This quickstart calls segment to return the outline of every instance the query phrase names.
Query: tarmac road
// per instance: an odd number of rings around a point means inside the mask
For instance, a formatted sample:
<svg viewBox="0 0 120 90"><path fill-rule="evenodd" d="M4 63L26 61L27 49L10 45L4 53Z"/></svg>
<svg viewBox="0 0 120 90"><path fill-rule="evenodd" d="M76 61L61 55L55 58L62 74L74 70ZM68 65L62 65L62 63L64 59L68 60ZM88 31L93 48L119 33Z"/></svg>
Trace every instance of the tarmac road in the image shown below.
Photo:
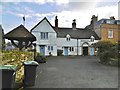
<svg viewBox="0 0 120 90"><path fill-rule="evenodd" d="M37 74L35 86L29 88L118 88L118 68L116 67L109 66L103 65L99 63L99 59L96 57L92 56L60 56L56 57L48 57L47 59L47 63L43 64L40 64L37 68Z"/></svg>

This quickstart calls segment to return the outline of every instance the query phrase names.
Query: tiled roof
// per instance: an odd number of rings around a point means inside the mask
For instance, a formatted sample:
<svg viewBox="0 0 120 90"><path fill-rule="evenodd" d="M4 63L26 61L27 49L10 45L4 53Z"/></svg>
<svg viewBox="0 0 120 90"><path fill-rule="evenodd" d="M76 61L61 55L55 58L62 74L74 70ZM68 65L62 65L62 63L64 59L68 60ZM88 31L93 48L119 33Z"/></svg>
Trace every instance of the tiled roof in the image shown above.
<svg viewBox="0 0 120 90"><path fill-rule="evenodd" d="M103 19L99 20L96 24L116 24L120 25L120 20L115 20L111 19L113 20L109 19Z"/></svg>
<svg viewBox="0 0 120 90"><path fill-rule="evenodd" d="M91 30L91 27L83 29L84 28L78 28L75 30L74 30L71 28L65 28L61 27L63 28L60 27L56 28L53 26L51 24L46 17L43 19L31 29L31 33L43 20L46 20L53 29L54 30L56 31L57 35L57 37L61 38L65 38L68 33L71 37L71 38L78 39L90 39L91 36L94 36L96 40L100 39L95 32Z"/></svg>
<svg viewBox="0 0 120 90"><path fill-rule="evenodd" d="M57 37L61 38L65 38L68 33L71 37L71 38L78 39L90 39L91 36L94 36L96 40L99 40L100 39L97 34L93 31L89 29L76 28L76 30L74 30L71 28L58 28L57 33Z"/></svg>
<svg viewBox="0 0 120 90"><path fill-rule="evenodd" d="M8 39L12 39L16 40L21 39L29 39L33 41L37 40L36 39L36 37L31 33L22 25L21 25L17 27L6 34L5 33L4 38Z"/></svg>

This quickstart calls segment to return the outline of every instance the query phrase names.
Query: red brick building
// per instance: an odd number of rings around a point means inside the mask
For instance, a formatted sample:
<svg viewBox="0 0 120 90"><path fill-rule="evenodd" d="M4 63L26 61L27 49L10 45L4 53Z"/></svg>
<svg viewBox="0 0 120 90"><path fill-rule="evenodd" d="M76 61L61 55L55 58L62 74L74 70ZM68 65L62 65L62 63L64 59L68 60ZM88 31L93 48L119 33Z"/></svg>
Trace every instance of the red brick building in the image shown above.
<svg viewBox="0 0 120 90"><path fill-rule="evenodd" d="M94 15L93 16L92 18L95 18L91 20L93 20L93 24L91 25L93 25L93 29L101 39L103 41L110 41L115 43L119 41L120 41L120 34L119 36L120 30L120 20L115 20L115 19L112 15L112 17L109 18L111 19L102 19L98 21L97 20L98 17Z"/></svg>

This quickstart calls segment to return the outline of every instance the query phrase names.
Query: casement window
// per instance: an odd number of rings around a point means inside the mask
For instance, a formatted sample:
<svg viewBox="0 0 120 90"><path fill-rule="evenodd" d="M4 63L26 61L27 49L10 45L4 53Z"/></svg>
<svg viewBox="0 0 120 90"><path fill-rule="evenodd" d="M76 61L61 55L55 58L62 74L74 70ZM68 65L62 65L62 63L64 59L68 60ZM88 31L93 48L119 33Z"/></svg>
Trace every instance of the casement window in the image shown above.
<svg viewBox="0 0 120 90"><path fill-rule="evenodd" d="M72 52L74 51L74 47L70 47L69 49L71 53Z"/></svg>
<svg viewBox="0 0 120 90"><path fill-rule="evenodd" d="M109 30L108 33L108 38L113 38L113 30Z"/></svg>
<svg viewBox="0 0 120 90"><path fill-rule="evenodd" d="M70 41L70 37L67 37L66 40L69 41Z"/></svg>
<svg viewBox="0 0 120 90"><path fill-rule="evenodd" d="M48 32L41 32L41 39L48 39Z"/></svg>
<svg viewBox="0 0 120 90"><path fill-rule="evenodd" d="M53 51L53 46L48 46L48 51Z"/></svg>

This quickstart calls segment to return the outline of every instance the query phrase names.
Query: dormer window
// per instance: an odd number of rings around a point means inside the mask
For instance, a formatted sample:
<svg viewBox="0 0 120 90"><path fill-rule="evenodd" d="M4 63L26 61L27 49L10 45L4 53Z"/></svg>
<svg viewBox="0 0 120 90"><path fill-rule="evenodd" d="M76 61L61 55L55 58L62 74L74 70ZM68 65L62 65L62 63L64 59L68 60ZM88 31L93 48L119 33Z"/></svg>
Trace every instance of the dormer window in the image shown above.
<svg viewBox="0 0 120 90"><path fill-rule="evenodd" d="M95 39L94 36L91 36L91 42L94 42Z"/></svg>
<svg viewBox="0 0 120 90"><path fill-rule="evenodd" d="M66 41L70 41L70 35L67 35L66 37Z"/></svg>

